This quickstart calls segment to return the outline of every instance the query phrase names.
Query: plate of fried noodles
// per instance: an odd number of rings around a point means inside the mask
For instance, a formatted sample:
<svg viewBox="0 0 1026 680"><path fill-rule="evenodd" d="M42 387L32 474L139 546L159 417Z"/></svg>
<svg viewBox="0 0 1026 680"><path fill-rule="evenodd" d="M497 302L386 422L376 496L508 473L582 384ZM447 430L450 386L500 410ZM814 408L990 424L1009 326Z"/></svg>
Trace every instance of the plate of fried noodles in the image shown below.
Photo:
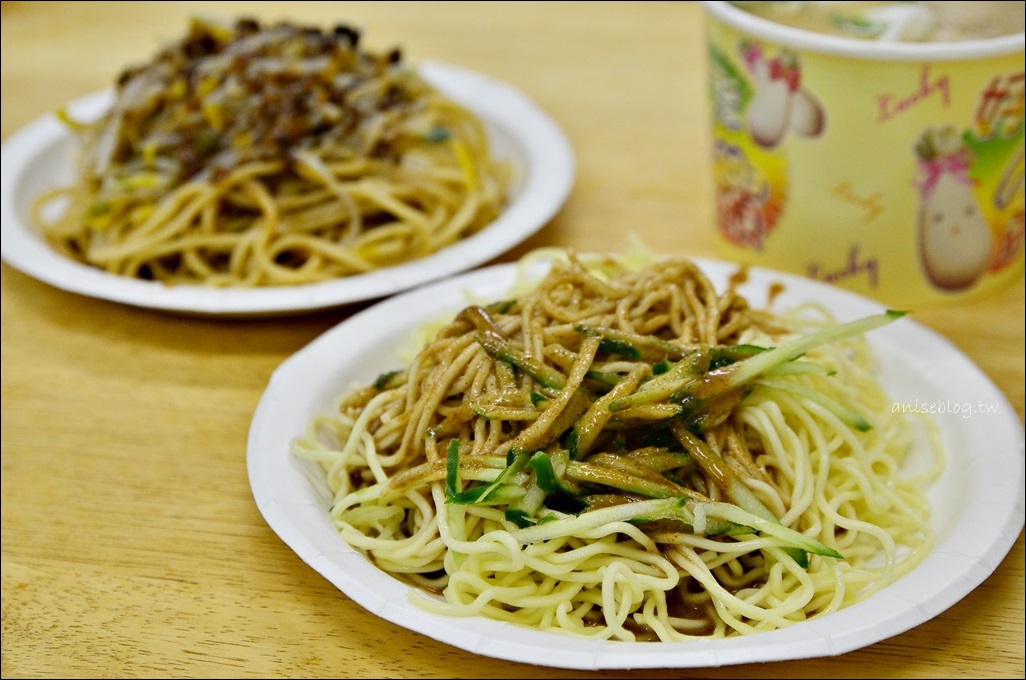
<svg viewBox="0 0 1026 680"><path fill-rule="evenodd" d="M311 567L371 614L464 650L501 659L576 669L714 666L838 655L900 634L949 608L988 577L1008 552L1023 526L1023 430L1014 409L978 368L949 341L902 313L843 290L789 274L711 260L633 252L609 256L547 249L395 296L349 318L292 356L275 371L253 415L248 442L248 471L255 502L273 531Z"/></svg>
<svg viewBox="0 0 1026 680"><path fill-rule="evenodd" d="M79 99L25 126L4 141L0 208L3 261L31 276L70 292L137 306L197 315L263 315L308 311L384 297L485 263L531 236L554 216L569 194L575 172L574 153L558 124L516 87L468 69L432 61L408 61L400 49L375 53L362 47L360 32L346 25L327 29L241 19L227 23L196 19L184 36L142 64L126 68L113 88Z"/></svg>

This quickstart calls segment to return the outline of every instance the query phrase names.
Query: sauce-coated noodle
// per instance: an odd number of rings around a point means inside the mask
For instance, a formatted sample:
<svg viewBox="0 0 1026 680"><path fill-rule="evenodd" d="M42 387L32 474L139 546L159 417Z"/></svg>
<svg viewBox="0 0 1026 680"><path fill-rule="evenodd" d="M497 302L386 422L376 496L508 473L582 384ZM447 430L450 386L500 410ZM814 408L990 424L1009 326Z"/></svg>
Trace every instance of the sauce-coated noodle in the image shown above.
<svg viewBox="0 0 1026 680"><path fill-rule="evenodd" d="M33 217L40 231L58 252L111 273L173 284L250 287L301 284L348 276L425 256L483 229L499 215L507 201L512 169L491 155L484 125L474 114L430 85L395 52L377 55L359 49L359 33L343 25L330 32L285 23L263 26L249 19L229 25L195 20L188 35L142 67L127 70L119 80L112 110L95 122L79 125L65 116L84 146L76 183L38 197Z"/></svg>
<svg viewBox="0 0 1026 680"><path fill-rule="evenodd" d="M335 411L312 418L306 434L293 439L293 454L321 465L336 499L329 513L342 538L384 570L415 585L413 602L437 613L484 616L544 630L615 640L678 640L746 634L781 628L843 608L875 592L915 566L933 544L925 487L940 474L944 460L936 438L915 473L906 465L924 429L893 410L873 371L873 358L862 333L890 321L890 316L839 324L813 305L779 315L753 309L733 288L718 292L695 263L675 257L631 269L616 259L566 254L543 279L507 300L466 308L432 338L407 367L340 396Z"/></svg>

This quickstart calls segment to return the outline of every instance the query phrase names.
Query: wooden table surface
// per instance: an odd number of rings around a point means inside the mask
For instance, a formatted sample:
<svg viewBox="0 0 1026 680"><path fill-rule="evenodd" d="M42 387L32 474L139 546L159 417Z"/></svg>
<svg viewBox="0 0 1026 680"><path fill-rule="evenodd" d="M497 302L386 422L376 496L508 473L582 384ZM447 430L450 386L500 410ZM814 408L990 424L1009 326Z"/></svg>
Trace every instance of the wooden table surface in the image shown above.
<svg viewBox="0 0 1026 680"><path fill-rule="evenodd" d="M4 264L2 274L2 677L560 677L1024 677L1024 549L1022 532L1007 556L983 584L939 616L903 634L838 657L704 669L584 672L513 663L474 655L384 621L362 609L301 561L264 522L251 496L245 460L250 418L273 370L285 359L365 304L282 319L223 320L159 313L61 292ZM563 210L533 238L495 261L512 261L533 247L558 245L590 250L626 248L629 231L659 251L714 256L702 11L688 2L519 3L227 2L190 3L4 2L2 8L2 137L69 100L108 86L124 66L147 59L158 47L182 33L192 13L289 19L326 26L347 21L363 28L366 44L373 49L402 45L408 58L447 61L508 81L532 98L563 127L577 153L577 182ZM917 320L949 337L997 384L1024 419L1024 293L1023 280L984 301L917 314Z"/></svg>

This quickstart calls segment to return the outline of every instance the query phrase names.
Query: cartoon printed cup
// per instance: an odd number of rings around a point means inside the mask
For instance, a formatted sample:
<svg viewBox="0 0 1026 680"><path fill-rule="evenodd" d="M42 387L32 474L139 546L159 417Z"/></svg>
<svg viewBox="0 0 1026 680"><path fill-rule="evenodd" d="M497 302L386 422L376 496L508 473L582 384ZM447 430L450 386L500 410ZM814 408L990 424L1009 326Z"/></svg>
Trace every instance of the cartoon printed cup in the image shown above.
<svg viewBox="0 0 1026 680"><path fill-rule="evenodd" d="M750 3L702 2L707 10L717 232L723 255L733 260L796 272L868 295L895 307L914 308L972 299L997 290L1022 277L1024 257L1024 95L1026 88L1023 24L1013 22L1012 35L924 39L928 29L943 34L928 6L938 4L947 15L964 14L978 23L988 15L983 5L1022 5L1018 3L975 3L969 14L957 3ZM764 18L745 9L746 5L779 5L782 11L810 4L835 9L846 4L877 5L880 37L865 39L833 35ZM837 15L832 22L851 21L850 30L871 31L870 22ZM913 33L917 42L900 39Z"/></svg>

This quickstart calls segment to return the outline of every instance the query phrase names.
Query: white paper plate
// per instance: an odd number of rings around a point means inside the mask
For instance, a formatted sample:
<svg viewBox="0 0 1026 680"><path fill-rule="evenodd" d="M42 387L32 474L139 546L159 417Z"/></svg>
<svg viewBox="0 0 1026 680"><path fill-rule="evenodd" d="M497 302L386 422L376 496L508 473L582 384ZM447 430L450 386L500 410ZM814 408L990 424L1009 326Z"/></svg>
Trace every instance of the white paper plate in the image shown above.
<svg viewBox="0 0 1026 680"><path fill-rule="evenodd" d="M570 144L557 124L516 88L485 76L441 63L425 62L418 68L424 77L445 93L478 114L486 126L494 154L513 163L516 179L511 204L494 223L472 236L425 258L363 274L302 286L231 289L165 285L110 274L66 258L47 246L33 229L29 218L31 201L42 191L72 181L76 142L65 126L49 114L22 128L3 143L0 188L0 218L3 260L21 271L58 288L88 296L138 306L191 314L226 316L244 316L302 312L387 296L485 263L528 238L550 220L566 200L575 176L575 159ZM90 119L100 116L112 102L112 91L102 91L73 102L68 108L76 119Z"/></svg>
<svg viewBox="0 0 1026 680"><path fill-rule="evenodd" d="M408 349L410 332L417 324L454 314L468 303L468 292L477 300L501 300L515 277L515 264L483 269L392 298L367 309L330 330L283 363L273 375L252 420L248 443L248 470L254 499L270 527L310 566L371 613L445 643L483 655L521 662L579 669L615 669L669 667L703 667L838 655L886 639L927 621L960 600L989 576L1009 551L1024 523L1024 432L1013 407L976 366L950 342L907 317L867 335L881 362L881 379L895 401L946 411L935 416L950 456L943 477L929 490L938 545L913 572L866 600L841 611L782 630L729 639L673 643L635 643L587 640L531 630L483 618L452 618L426 613L406 601L409 587L381 571L342 541L326 516L331 499L319 468L289 455L289 440L304 432L308 417L331 409L333 399L358 381L366 384L382 372L403 366L398 351ZM791 275L752 268L742 291L754 305L764 306L771 282L786 285L773 304L780 310L812 299L827 305L842 322L884 310L879 304L845 291ZM737 266L710 260L696 260L721 290ZM954 413L956 403L991 413Z"/></svg>

